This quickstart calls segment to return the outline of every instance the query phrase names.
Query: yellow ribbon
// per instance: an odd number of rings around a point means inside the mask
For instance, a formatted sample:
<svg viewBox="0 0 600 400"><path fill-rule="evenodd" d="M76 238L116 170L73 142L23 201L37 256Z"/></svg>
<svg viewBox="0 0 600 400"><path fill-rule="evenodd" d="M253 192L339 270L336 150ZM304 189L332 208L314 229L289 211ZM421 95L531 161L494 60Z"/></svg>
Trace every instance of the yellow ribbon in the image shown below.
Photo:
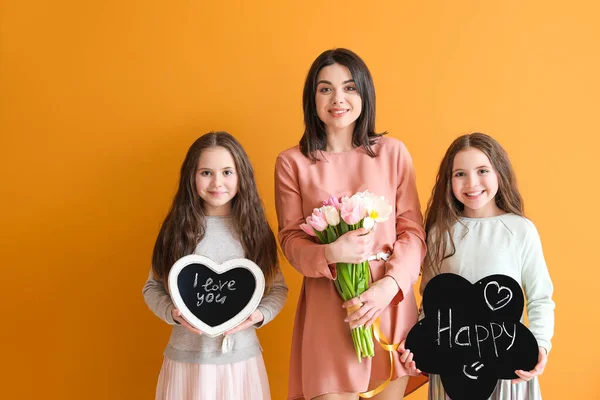
<svg viewBox="0 0 600 400"><path fill-rule="evenodd" d="M364 303L360 302L359 303L346 309L347 313L347 315L349 315L351 314L362 307Z"/></svg>
<svg viewBox="0 0 600 400"><path fill-rule="evenodd" d="M377 318L373 325L373 333L375 338L383 349L389 352L390 360L390 375L388 379L376 388L370 391L359 393L359 397L364 398L371 398L376 395L382 392L387 386L391 381L394 371L393 352L397 351L400 344L389 344L387 339L384 334L380 331L380 327L379 318Z"/></svg>

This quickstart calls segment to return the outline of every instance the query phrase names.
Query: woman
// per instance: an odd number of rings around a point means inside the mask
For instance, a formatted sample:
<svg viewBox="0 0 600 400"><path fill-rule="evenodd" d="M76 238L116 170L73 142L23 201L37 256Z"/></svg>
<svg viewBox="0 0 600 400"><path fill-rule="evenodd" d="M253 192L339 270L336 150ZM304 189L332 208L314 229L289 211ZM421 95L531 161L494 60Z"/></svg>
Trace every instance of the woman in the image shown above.
<svg viewBox="0 0 600 400"><path fill-rule="evenodd" d="M291 265L303 275L303 285L297 309L293 335L288 399L344 400L358 398L357 393L377 388L390 377L390 357L379 345L375 344L375 357L358 362L349 329L364 324L370 325L379 317L382 334L393 343L400 343L417 320L417 309L412 287L418 277L421 263L425 253L425 238L411 157L402 142L375 132L375 92L370 72L361 58L350 50L336 49L323 52L312 64L305 83L303 97L305 129L299 145L283 151L277 158L275 170L275 188L280 244ZM365 190L386 197L393 206L395 217L378 225L376 231L368 233L363 229L346 233L332 244L318 244L299 227L316 207L331 196L339 197ZM362 295L343 304L333 284L336 262L358 263L368 259L370 264L373 283ZM394 351L392 382L374 398L382 400L402 398L408 381L406 371ZM345 308L361 303L361 308L347 316Z"/></svg>

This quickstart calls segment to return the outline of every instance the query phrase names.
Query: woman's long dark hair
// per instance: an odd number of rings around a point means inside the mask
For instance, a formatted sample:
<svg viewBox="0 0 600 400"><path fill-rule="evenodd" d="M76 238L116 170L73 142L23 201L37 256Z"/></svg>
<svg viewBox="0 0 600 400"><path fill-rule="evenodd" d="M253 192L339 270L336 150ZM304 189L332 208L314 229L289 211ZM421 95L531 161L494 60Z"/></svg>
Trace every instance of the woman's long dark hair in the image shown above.
<svg viewBox="0 0 600 400"><path fill-rule="evenodd" d="M463 214L464 206L454 195L452 189L452 173L454 159L457 153L470 147L480 150L488 157L498 178L498 191L495 197L495 202L500 209L508 213L512 213L522 216L524 215L523 201L517 186L516 177L513 168L506 152L496 140L484 133L474 133L461 136L453 141L441 162L434 187L425 214L425 227L427 236L428 248L424 263L423 268L433 268L438 272L444 259L454 255L455 249L451 229Z"/></svg>
<svg viewBox="0 0 600 400"><path fill-rule="evenodd" d="M335 64L339 64L347 67L354 81L362 102L362 111L356 122L352 140L352 146L357 147L362 146L367 154L372 157L376 156L370 146L376 143L381 135L388 133L386 132L379 134L375 132L375 124L376 100L374 84L369 70L363 60L356 54L350 50L341 48L326 51L317 57L310 68L305 83L303 93L303 105L305 130L299 144L301 153L313 161L318 161L315 152L326 149L327 141L325 126L318 116L316 110L316 103L317 77L322 68Z"/></svg>
<svg viewBox="0 0 600 400"><path fill-rule="evenodd" d="M268 224L263 205L256 186L253 169L246 153L239 142L227 132L210 132L197 139L189 149L181 168L178 188L171 207L163 223L155 243L152 260L152 266L155 277L165 283L172 265L181 257L193 253L198 243L204 236L206 227L202 201L196 190L195 178L200 157L203 151L209 148L222 147L228 150L234 160L238 176L238 188L236 196L232 200L232 220L246 254L246 258L256 263L264 272L267 288L270 288L279 267L276 241L273 233Z"/></svg>

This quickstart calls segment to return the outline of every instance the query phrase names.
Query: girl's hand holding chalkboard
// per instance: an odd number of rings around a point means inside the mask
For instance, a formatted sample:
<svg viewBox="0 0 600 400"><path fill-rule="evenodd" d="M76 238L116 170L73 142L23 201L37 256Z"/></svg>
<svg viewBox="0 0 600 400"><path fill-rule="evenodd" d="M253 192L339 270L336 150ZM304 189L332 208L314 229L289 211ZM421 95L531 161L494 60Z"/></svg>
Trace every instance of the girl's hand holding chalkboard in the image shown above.
<svg viewBox="0 0 600 400"><path fill-rule="evenodd" d="M513 384L525 381L530 381L533 377L541 375L544 371L548 358L547 353L545 348L539 347L538 363L533 370L529 371L518 370L514 372L520 377L517 379L511 380Z"/></svg>
<svg viewBox="0 0 600 400"><path fill-rule="evenodd" d="M183 326L192 332L196 334L200 335L203 333L199 329L195 328L191 325L181 316L181 312L177 309L173 308L171 312L173 319L177 322L182 326Z"/></svg>
<svg viewBox="0 0 600 400"><path fill-rule="evenodd" d="M257 309L243 322L239 325L232 329L224 333L225 336L241 331L247 328L263 321L264 320L264 316L261 311Z"/></svg>
<svg viewBox="0 0 600 400"><path fill-rule="evenodd" d="M413 360L413 353L409 350L405 348L405 344L406 340L403 340L400 344L398 348L398 352L400 353L400 360L403 364L408 374L408 375L415 376L420 375L422 372L416 367L416 363Z"/></svg>
<svg viewBox="0 0 600 400"><path fill-rule="evenodd" d="M358 309L348 316L345 321L350 323L350 328L353 329L359 326L365 325L367 327L371 326L384 309L388 306L399 290L397 285L393 278L387 276L375 282L364 292L359 296L342 303L342 308L350 308L358 305L362 305Z"/></svg>

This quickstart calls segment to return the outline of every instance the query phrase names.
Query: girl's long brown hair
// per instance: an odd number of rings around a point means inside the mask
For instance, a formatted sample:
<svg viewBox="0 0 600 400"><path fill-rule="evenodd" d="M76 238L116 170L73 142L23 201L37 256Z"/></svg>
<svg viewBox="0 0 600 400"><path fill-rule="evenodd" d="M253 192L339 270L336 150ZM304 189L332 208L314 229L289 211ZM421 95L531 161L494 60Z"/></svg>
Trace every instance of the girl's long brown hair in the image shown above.
<svg viewBox="0 0 600 400"><path fill-rule="evenodd" d="M506 152L496 140L484 133L472 133L458 138L451 144L441 162L425 215L425 227L427 236L428 248L424 263L423 268L434 268L438 273L443 260L455 254L455 244L452 237L451 229L463 214L464 205L453 195L451 182L454 159L457 153L470 147L480 150L488 157L498 177L498 191L495 197L495 202L500 209L508 213L524 216L523 201L517 186L515 173Z"/></svg>
<svg viewBox="0 0 600 400"><path fill-rule="evenodd" d="M209 148L222 147L228 150L233 157L238 176L238 192L232 200L232 209L233 223L246 254L246 258L256 263L262 270L265 277L266 287L270 288L279 267L276 241L273 233L269 226L262 202L259 196L254 177L254 173L248 157L241 145L234 137L225 132L210 132L197 139L190 147L181 168L178 188L171 207L163 223L155 243L152 260L153 275L165 284L171 267L179 258L193 253L198 243L204 236L206 228L202 200L197 193L195 179L199 159L203 151Z"/></svg>

